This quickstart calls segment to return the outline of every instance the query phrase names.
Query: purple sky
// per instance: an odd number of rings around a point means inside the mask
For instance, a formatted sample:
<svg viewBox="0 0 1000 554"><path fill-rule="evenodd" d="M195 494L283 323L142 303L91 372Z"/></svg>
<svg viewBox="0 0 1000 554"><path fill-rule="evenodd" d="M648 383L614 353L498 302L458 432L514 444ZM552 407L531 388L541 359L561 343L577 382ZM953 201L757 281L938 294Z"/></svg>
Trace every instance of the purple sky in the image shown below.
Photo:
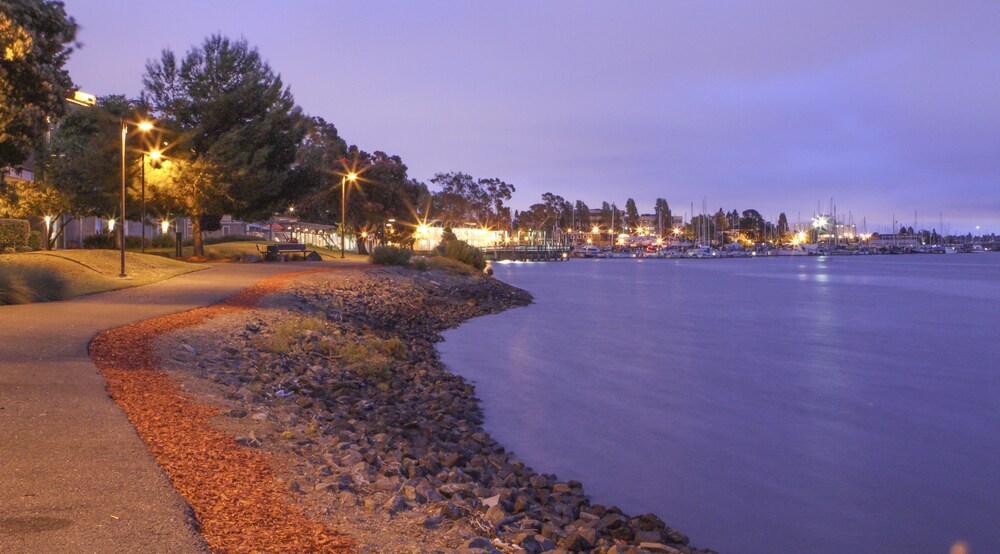
<svg viewBox="0 0 1000 554"><path fill-rule="evenodd" d="M840 213L852 213L857 224L866 216L869 231L886 230L893 218L912 226L916 210L920 227L939 227L939 212L950 232L1000 232L1000 1L925 2L920 0L700 2L464 2L186 1L152 2L68 0L66 9L81 24L80 47L68 65L75 82L86 92L139 94L145 62L168 47L181 55L213 32L247 39L282 76L305 111L334 122L349 142L402 156L415 178L426 180L439 171L464 171L479 177L499 177L517 186L513 207L524 208L548 191L598 207L603 199L623 205L630 196L648 213L656 197L666 197L675 213L699 211L704 198L710 211L754 208L772 220L783 210L792 223L834 200Z"/></svg>

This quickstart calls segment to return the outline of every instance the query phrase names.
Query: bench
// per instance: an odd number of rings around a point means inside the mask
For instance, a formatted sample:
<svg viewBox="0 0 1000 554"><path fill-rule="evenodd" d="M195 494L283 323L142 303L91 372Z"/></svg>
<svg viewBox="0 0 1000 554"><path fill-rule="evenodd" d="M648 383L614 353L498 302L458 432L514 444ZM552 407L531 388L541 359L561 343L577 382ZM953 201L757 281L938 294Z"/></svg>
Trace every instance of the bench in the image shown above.
<svg viewBox="0 0 1000 554"><path fill-rule="evenodd" d="M314 250L308 249L305 244L295 243L277 243L270 244L262 251L259 245L257 247L258 253L261 254L263 259L269 261L278 261L297 254L301 256L303 260L316 260L320 259L319 254Z"/></svg>

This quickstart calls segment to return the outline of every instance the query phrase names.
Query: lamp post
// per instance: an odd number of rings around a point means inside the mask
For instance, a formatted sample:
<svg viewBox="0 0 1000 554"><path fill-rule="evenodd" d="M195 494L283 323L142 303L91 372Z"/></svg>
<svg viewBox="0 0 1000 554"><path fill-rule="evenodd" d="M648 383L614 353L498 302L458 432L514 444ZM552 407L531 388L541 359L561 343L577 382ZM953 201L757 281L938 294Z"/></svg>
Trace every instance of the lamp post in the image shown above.
<svg viewBox="0 0 1000 554"><path fill-rule="evenodd" d="M341 242L341 259L345 259L346 237L346 181L350 180L354 183L357 179L357 175L352 172L342 176L342 182L341 186L342 190L342 205Z"/></svg>
<svg viewBox="0 0 1000 554"><path fill-rule="evenodd" d="M122 224L119 231L120 241L120 273L119 277L123 278L127 277L125 265L125 232L127 219L125 214L126 206L126 140L128 132L128 122L123 111L121 122L121 210ZM137 128L145 132L151 130L153 127L152 123L145 121L136 125Z"/></svg>
<svg viewBox="0 0 1000 554"><path fill-rule="evenodd" d="M51 227L52 217L48 215L44 215L45 231L46 231L45 238L45 245L44 250L51 250L50 238L51 236Z"/></svg>

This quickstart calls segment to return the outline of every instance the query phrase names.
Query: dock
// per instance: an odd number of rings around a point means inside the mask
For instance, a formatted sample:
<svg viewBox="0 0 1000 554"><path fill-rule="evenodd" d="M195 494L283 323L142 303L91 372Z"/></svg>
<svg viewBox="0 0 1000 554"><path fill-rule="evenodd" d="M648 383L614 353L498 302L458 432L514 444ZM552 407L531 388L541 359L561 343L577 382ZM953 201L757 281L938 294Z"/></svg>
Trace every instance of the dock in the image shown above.
<svg viewBox="0 0 1000 554"><path fill-rule="evenodd" d="M516 244L506 245L486 246L478 248L483 252L486 259L492 261L564 261L569 259L572 248L570 246L554 244L538 244L534 245Z"/></svg>

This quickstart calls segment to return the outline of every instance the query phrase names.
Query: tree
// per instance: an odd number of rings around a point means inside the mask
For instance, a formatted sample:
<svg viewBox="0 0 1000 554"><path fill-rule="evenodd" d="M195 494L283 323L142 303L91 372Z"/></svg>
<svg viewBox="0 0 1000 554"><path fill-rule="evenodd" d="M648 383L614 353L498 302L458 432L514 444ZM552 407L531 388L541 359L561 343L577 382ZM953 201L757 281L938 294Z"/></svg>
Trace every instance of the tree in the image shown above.
<svg viewBox="0 0 1000 554"><path fill-rule="evenodd" d="M715 235L716 229L715 227L716 221L715 217L701 214L692 217L690 222L684 227L684 236L690 240L708 240Z"/></svg>
<svg viewBox="0 0 1000 554"><path fill-rule="evenodd" d="M308 124L293 100L291 93L254 48L243 40L233 41L220 35L212 35L201 46L190 50L179 65L173 52L164 50L159 61L147 62L143 98L150 104L159 124L178 133L171 152L173 165L172 182L156 191L168 202L180 205L192 218L194 255L203 255L201 216L208 214L229 214L247 219L266 217L287 202L298 182L291 169Z"/></svg>
<svg viewBox="0 0 1000 554"><path fill-rule="evenodd" d="M610 230L612 224L613 214L612 207L608 202L604 201L602 203L599 226Z"/></svg>
<svg viewBox="0 0 1000 554"><path fill-rule="evenodd" d="M790 231L786 215L783 211L779 215L776 232L780 240L784 240L789 235Z"/></svg>
<svg viewBox="0 0 1000 554"><path fill-rule="evenodd" d="M304 136L296 152L295 162L291 170L286 189L291 199L300 198L316 190L339 188L343 169L343 162L349 153L346 141L340 136L336 127L318 116L306 119Z"/></svg>
<svg viewBox="0 0 1000 554"><path fill-rule="evenodd" d="M666 200L662 198L658 198L655 203L654 212L657 218L658 234L661 237L666 236L667 232L672 228L672 214L669 205Z"/></svg>
<svg viewBox="0 0 1000 554"><path fill-rule="evenodd" d="M765 221L758 211L751 209L742 212L742 216L740 220L740 228L741 232L754 242L759 242L763 240L765 229Z"/></svg>
<svg viewBox="0 0 1000 554"><path fill-rule="evenodd" d="M628 198L626 204L626 210L624 224L633 231L639 227L640 223L640 218L635 201L631 198Z"/></svg>
<svg viewBox="0 0 1000 554"><path fill-rule="evenodd" d="M582 229L586 231L589 231L591 227L590 210L588 206L581 200L577 200L575 204L576 217L575 218L577 230Z"/></svg>
<svg viewBox="0 0 1000 554"><path fill-rule="evenodd" d="M39 159L40 179L64 195L69 212L77 216L119 217L121 184L120 115L125 105L125 98L121 96L101 97L94 108L72 110L58 122L51 135L51 139L44 153ZM130 184L138 168L129 164L126 179Z"/></svg>
<svg viewBox="0 0 1000 554"><path fill-rule="evenodd" d="M571 217L572 205L567 202L563 197L550 192L545 192L542 196L544 207L544 218L546 227L556 226L562 228L569 227L568 222Z"/></svg>
<svg viewBox="0 0 1000 554"><path fill-rule="evenodd" d="M76 22L67 15L62 2L42 0L1 0L0 5L0 168L22 163L32 150L39 147L48 129L48 120L63 115L66 104L65 99L72 86L72 79L63 67L73 50L69 45L74 41L77 28Z"/></svg>
<svg viewBox="0 0 1000 554"><path fill-rule="evenodd" d="M511 220L509 208L503 204L512 197L515 187L497 178L477 179L463 172L437 173L431 182L441 187L440 191L433 194L432 206L437 218L449 226L459 226L470 223L493 228L509 229Z"/></svg>
<svg viewBox="0 0 1000 554"><path fill-rule="evenodd" d="M729 221L725 212L720 208L713 217L714 219L714 225L715 233L718 233L718 239L721 243L725 243L725 231L729 229L730 227Z"/></svg>
<svg viewBox="0 0 1000 554"><path fill-rule="evenodd" d="M412 220L418 206L429 194L424 185L407 177L407 167L399 157L379 151L369 154L352 146L344 167L338 172L355 171L359 176L357 186L352 186L348 181L346 227L358 236L365 232L383 244L390 242L404 243L412 239L412 234L404 231L405 224L417 224ZM300 201L298 211L303 217L315 222L334 224L341 223L341 201L340 178L334 187L319 187ZM366 254L365 241L356 241L359 254ZM392 227L388 226L390 218L396 220Z"/></svg>

